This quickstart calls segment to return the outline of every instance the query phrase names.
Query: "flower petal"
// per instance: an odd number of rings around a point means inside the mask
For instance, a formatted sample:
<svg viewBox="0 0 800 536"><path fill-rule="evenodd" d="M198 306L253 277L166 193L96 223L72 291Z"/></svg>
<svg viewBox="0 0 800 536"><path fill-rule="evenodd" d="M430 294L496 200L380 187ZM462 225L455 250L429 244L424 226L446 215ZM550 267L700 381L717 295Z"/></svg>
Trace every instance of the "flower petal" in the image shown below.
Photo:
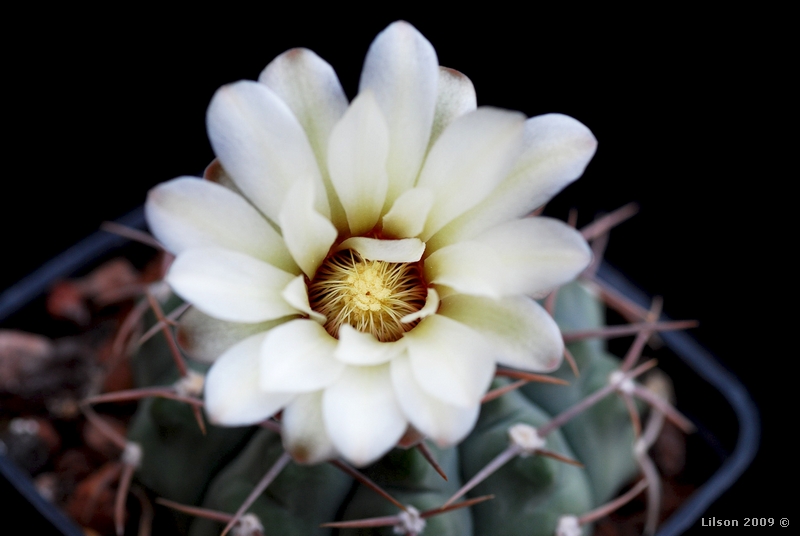
<svg viewBox="0 0 800 536"><path fill-rule="evenodd" d="M251 425L264 420L278 411L296 395L292 393L266 393L259 388L258 375L260 352L266 333L260 333L244 340L232 347L219 358L210 369L206 377L204 397L206 411L212 423L229 426L238 426Z"/></svg>
<svg viewBox="0 0 800 536"><path fill-rule="evenodd" d="M429 144L429 148L433 145L445 128L457 118L476 109L477 103L476 95L473 84L467 76L456 70L440 66L439 71L436 106Z"/></svg>
<svg viewBox="0 0 800 536"><path fill-rule="evenodd" d="M387 208L402 193L413 186L425 154L430 136L436 102L438 77L438 60L431 44L411 25L406 22L400 21L392 24L378 35L369 48L361 76L359 91L372 90L388 124L390 136L390 147L388 159L389 187L387 198Z"/></svg>
<svg viewBox="0 0 800 536"><path fill-rule="evenodd" d="M403 262L416 262L420 260L425 250L425 244L418 239L414 238L401 239L397 240L385 240L363 237L352 237L341 243L337 248L338 251L349 249L356 251L361 257L368 260L400 263Z"/></svg>
<svg viewBox="0 0 800 536"><path fill-rule="evenodd" d="M404 355L391 360L391 373L392 381L398 401L405 415L413 426L425 435L431 438L441 447L457 444L472 430L477 420L480 410L480 403L476 402L471 406L466 408L450 405L426 393L418 384L414 377L409 357Z"/></svg>
<svg viewBox="0 0 800 536"><path fill-rule="evenodd" d="M498 287L502 286L502 261L498 258L495 250L489 245L474 241L465 241L441 249L426 259L424 266L424 273L427 281L436 284L449 286L460 292L468 292L473 295L479 295L495 297L501 296Z"/></svg>
<svg viewBox="0 0 800 536"><path fill-rule="evenodd" d="M346 366L333 357L337 341L327 333L323 327L311 320L297 319L281 325L268 332L262 347L259 371L260 375L260 387L265 391L309 392L324 388L336 381Z"/></svg>
<svg viewBox="0 0 800 536"><path fill-rule="evenodd" d="M334 353L335 357L344 363L355 365L375 365L388 362L404 350L405 346L401 339L394 342L381 342L372 334L358 331L348 324L343 324L339 329L339 342Z"/></svg>
<svg viewBox="0 0 800 536"><path fill-rule="evenodd" d="M224 321L211 317L192 307L180 318L177 330L177 340L182 350L191 358L201 362L212 363L227 350L237 343L255 334L265 332L289 320L291 316L260 323L241 323Z"/></svg>
<svg viewBox="0 0 800 536"><path fill-rule="evenodd" d="M434 315L424 319L413 329L404 336L415 380L428 394L448 404L470 409L477 403L490 385L495 368L491 347L486 338L462 324L440 315Z"/></svg>
<svg viewBox="0 0 800 536"><path fill-rule="evenodd" d="M249 81L242 81L221 87L214 95L208 109L207 120L209 138L215 153L226 171L241 190L271 221L277 221L284 199L292 185L300 178L310 181L314 190L314 207L323 214L329 216L329 208L319 168L305 132L287 105L263 84Z"/></svg>
<svg viewBox="0 0 800 536"><path fill-rule="evenodd" d="M324 165L329 136L334 126L344 114L348 106L348 100L333 68L313 51L303 48L293 48L276 57L260 74L259 82L266 85L287 105L303 128L315 153L322 157L319 161L321 169Z"/></svg>
<svg viewBox="0 0 800 536"><path fill-rule="evenodd" d="M322 410L322 391L300 394L282 411L282 439L285 450L290 453L296 462L304 464L315 464L335 458L339 455L325 430Z"/></svg>
<svg viewBox="0 0 800 536"><path fill-rule="evenodd" d="M313 51L303 48L293 48L276 57L262 72L259 77L259 82L270 88L290 109L304 130L318 163L330 205L332 222L339 228L345 228L346 222L344 212L338 200L327 172L328 166L328 142L334 126L342 117L348 106L348 100L333 68Z"/></svg>
<svg viewBox="0 0 800 536"><path fill-rule="evenodd" d="M427 294L425 304L420 310L406 315L401 318L401 323L410 323L429 316L436 313L438 310L440 302L439 296L436 290L432 287L427 289Z"/></svg>
<svg viewBox="0 0 800 536"><path fill-rule="evenodd" d="M560 221L548 218L539 217L510 221L485 232L471 241L460 242L440 249L427 258L425 264L426 281L451 287L465 294L499 297L517 294L536 295L552 289L573 279L586 267L591 259L591 251L579 232Z"/></svg>
<svg viewBox="0 0 800 536"><path fill-rule="evenodd" d="M407 422L397 402L390 378L389 364L369 367L361 367L349 366L335 384L325 390L323 397L323 413L326 430L336 448L348 460L357 466L364 466L380 458L394 446L406 430Z"/></svg>
<svg viewBox="0 0 800 536"><path fill-rule="evenodd" d="M313 320L323 325L326 320L325 316L311 309L308 296L308 291L304 276L300 275L293 279L284 289L281 294L284 299L293 307L299 311L308 315Z"/></svg>
<svg viewBox="0 0 800 536"><path fill-rule="evenodd" d="M496 360L501 364L520 369L537 372L545 372L554 370L560 365L564 348L561 332L552 317L537 303L528 297L520 296L498 299L457 294L442 300L439 314L464 324L488 338L491 342Z"/></svg>
<svg viewBox="0 0 800 536"><path fill-rule="evenodd" d="M176 293L205 313L219 319L234 322L261 322L299 313L281 297L281 292L294 276L271 265L239 252L216 248L189 249L176 257L165 279Z"/></svg>
<svg viewBox="0 0 800 536"><path fill-rule="evenodd" d="M223 186L211 182L189 177L182 177L161 184L149 191L145 208L148 225L155 236L174 254L179 254L190 248L217 247L238 251L269 263L287 272L300 273L281 237L255 208L243 198Z"/></svg>
<svg viewBox="0 0 800 536"><path fill-rule="evenodd" d="M285 242L295 261L309 278L313 278L317 269L328 253L338 234L336 229L331 222L317 211L314 206L314 192L309 180L298 180L287 194L279 216L279 220Z"/></svg>
<svg viewBox="0 0 800 536"><path fill-rule="evenodd" d="M448 224L429 241L429 253L443 246L470 238L497 224L524 216L545 203L568 184L580 177L596 150L597 142L591 131L577 120L561 114L547 114L527 119L523 136L525 149L508 175L492 194L481 203Z"/></svg>
<svg viewBox="0 0 800 536"><path fill-rule="evenodd" d="M370 231L378 221L385 201L388 184L386 164L389 147L389 135L388 128L371 90L365 90L358 95L331 133L328 154L328 164L332 183L344 209L351 234L358 235Z"/></svg>
<svg viewBox="0 0 800 536"><path fill-rule="evenodd" d="M429 153L417 183L418 187L432 189L435 199L427 220L421 238L426 240L447 223L483 200L509 172L521 148L524 117L521 113L491 108L480 108L455 120L441 135Z"/></svg>
<svg viewBox="0 0 800 536"><path fill-rule="evenodd" d="M396 238L408 238L418 236L423 230L425 223L434 201L434 195L432 191L426 188L413 188L401 194L395 201L391 208L383 218L382 222L384 235Z"/></svg>

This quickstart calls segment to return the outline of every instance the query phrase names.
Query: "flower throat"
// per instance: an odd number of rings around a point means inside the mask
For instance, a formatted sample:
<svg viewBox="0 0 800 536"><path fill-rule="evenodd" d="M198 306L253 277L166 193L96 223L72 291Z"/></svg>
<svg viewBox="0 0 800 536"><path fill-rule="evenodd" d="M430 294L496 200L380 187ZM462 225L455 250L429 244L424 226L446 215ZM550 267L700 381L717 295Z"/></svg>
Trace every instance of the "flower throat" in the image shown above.
<svg viewBox="0 0 800 536"><path fill-rule="evenodd" d="M332 336L337 337L341 326L346 323L359 331L373 334L381 342L397 341L404 333L412 328L417 322L402 323L401 319L406 315L419 311L425 304L427 290L421 277L419 263L396 263L365 260L352 250L344 250L330 257L322 264L309 286L309 298L312 309L326 316L325 328Z"/></svg>

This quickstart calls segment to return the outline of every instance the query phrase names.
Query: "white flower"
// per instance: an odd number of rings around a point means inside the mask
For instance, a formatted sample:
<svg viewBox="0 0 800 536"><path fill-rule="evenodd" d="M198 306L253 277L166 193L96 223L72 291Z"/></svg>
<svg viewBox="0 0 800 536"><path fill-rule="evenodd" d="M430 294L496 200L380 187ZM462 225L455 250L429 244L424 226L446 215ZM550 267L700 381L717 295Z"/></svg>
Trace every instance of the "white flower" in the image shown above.
<svg viewBox="0 0 800 536"><path fill-rule="evenodd" d="M183 177L158 186L149 194L146 209L151 231L177 256L166 279L176 293L196 306L183 323L183 343L198 358L217 358L207 376L205 390L206 411L214 422L231 426L256 424L283 409L284 444L298 461L314 462L340 455L358 466L373 462L393 447L410 426L442 445L456 444L472 430L497 364L532 371L551 371L559 365L563 349L560 332L551 318L532 298L574 278L590 261L590 251L579 233L555 219L525 217L582 173L597 145L589 129L570 117L553 114L526 119L521 113L477 106L471 81L458 72L440 67L433 47L412 25L397 21L381 33L371 45L363 69L358 96L349 105L332 67L310 50L292 49L269 63L257 82L241 81L221 88L212 99L207 116L208 133L219 164L210 168L216 182Z"/></svg>

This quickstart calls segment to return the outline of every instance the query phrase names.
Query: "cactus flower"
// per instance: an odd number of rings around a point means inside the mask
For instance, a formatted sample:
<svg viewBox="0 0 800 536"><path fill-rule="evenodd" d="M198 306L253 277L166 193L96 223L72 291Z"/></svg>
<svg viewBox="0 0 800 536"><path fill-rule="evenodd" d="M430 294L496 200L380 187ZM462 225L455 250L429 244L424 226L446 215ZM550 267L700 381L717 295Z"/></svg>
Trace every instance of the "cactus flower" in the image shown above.
<svg viewBox="0 0 800 536"><path fill-rule="evenodd" d="M222 87L213 97L207 115L208 132L217 160L205 180L181 177L155 187L148 196L146 212L151 231L176 257L166 278L173 291L195 306L181 321L182 344L190 355L213 361L205 382L205 408L213 423L232 426L252 425L281 412L284 447L300 462L312 463L339 456L359 466L373 462L392 448L411 429L445 446L461 441L473 427L497 364L529 371L551 371L560 364L564 345L557 325L534 299L577 276L589 263L591 252L579 233L560 221L528 215L581 174L597 147L592 133L576 120L556 113L526 119L521 113L476 105L474 86L464 74L439 66L434 48L413 26L397 21L377 36L367 53L357 97L349 103L331 66L310 50L292 49L272 60L256 82L242 81Z"/></svg>

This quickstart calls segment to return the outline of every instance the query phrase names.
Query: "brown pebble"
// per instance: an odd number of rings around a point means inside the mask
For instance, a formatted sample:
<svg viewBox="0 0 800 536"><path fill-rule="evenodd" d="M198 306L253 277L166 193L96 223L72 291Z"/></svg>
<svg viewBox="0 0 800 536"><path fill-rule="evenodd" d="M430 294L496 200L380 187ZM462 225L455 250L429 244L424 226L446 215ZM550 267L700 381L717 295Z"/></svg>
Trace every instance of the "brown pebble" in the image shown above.
<svg viewBox="0 0 800 536"><path fill-rule="evenodd" d="M50 502L55 502L57 498L59 483L57 475L51 472L39 474L34 480L35 487L41 496Z"/></svg>
<svg viewBox="0 0 800 536"><path fill-rule="evenodd" d="M133 373L129 360L119 360L108 372L103 381L102 392L112 392L133 389L135 386L133 377Z"/></svg>
<svg viewBox="0 0 800 536"><path fill-rule="evenodd" d="M42 441L47 447L51 456L57 453L61 445L61 438L52 423L48 420L41 417L30 417L38 426L37 434Z"/></svg>
<svg viewBox="0 0 800 536"><path fill-rule="evenodd" d="M652 452L653 459L663 477L672 477L682 472L685 466L686 460L686 438L682 431L669 421L665 421L662 431L653 447Z"/></svg>
<svg viewBox="0 0 800 536"><path fill-rule="evenodd" d="M47 296L46 307L48 313L52 316L58 319L71 321L79 326L88 326L91 319L91 313L86 303L85 297L79 284L73 281L60 281L54 285Z"/></svg>
<svg viewBox="0 0 800 536"><path fill-rule="evenodd" d="M85 296L99 306L103 306L130 298L134 288L140 279L140 274L127 259L117 258L102 265L79 281Z"/></svg>
<svg viewBox="0 0 800 536"><path fill-rule="evenodd" d="M118 462L109 462L79 483L67 503L66 509L70 516L83 526L87 526L103 534L114 534L114 523L113 516L116 484L120 474L121 466Z"/></svg>
<svg viewBox="0 0 800 536"><path fill-rule="evenodd" d="M14 330L0 330L0 392L16 393L26 391L25 386L26 381L43 371L55 356L55 345L51 340L43 336Z"/></svg>
<svg viewBox="0 0 800 536"><path fill-rule="evenodd" d="M85 444L94 451L110 459L117 459L122 450L100 429L88 420L83 427L82 436ZM105 415L101 418L120 435L126 437L126 427L121 423Z"/></svg>
<svg viewBox="0 0 800 536"><path fill-rule="evenodd" d="M58 476L62 489L65 494L69 495L78 483L84 479L96 469L96 466L92 464L87 453L88 449L69 449L58 456L55 462L55 471Z"/></svg>

